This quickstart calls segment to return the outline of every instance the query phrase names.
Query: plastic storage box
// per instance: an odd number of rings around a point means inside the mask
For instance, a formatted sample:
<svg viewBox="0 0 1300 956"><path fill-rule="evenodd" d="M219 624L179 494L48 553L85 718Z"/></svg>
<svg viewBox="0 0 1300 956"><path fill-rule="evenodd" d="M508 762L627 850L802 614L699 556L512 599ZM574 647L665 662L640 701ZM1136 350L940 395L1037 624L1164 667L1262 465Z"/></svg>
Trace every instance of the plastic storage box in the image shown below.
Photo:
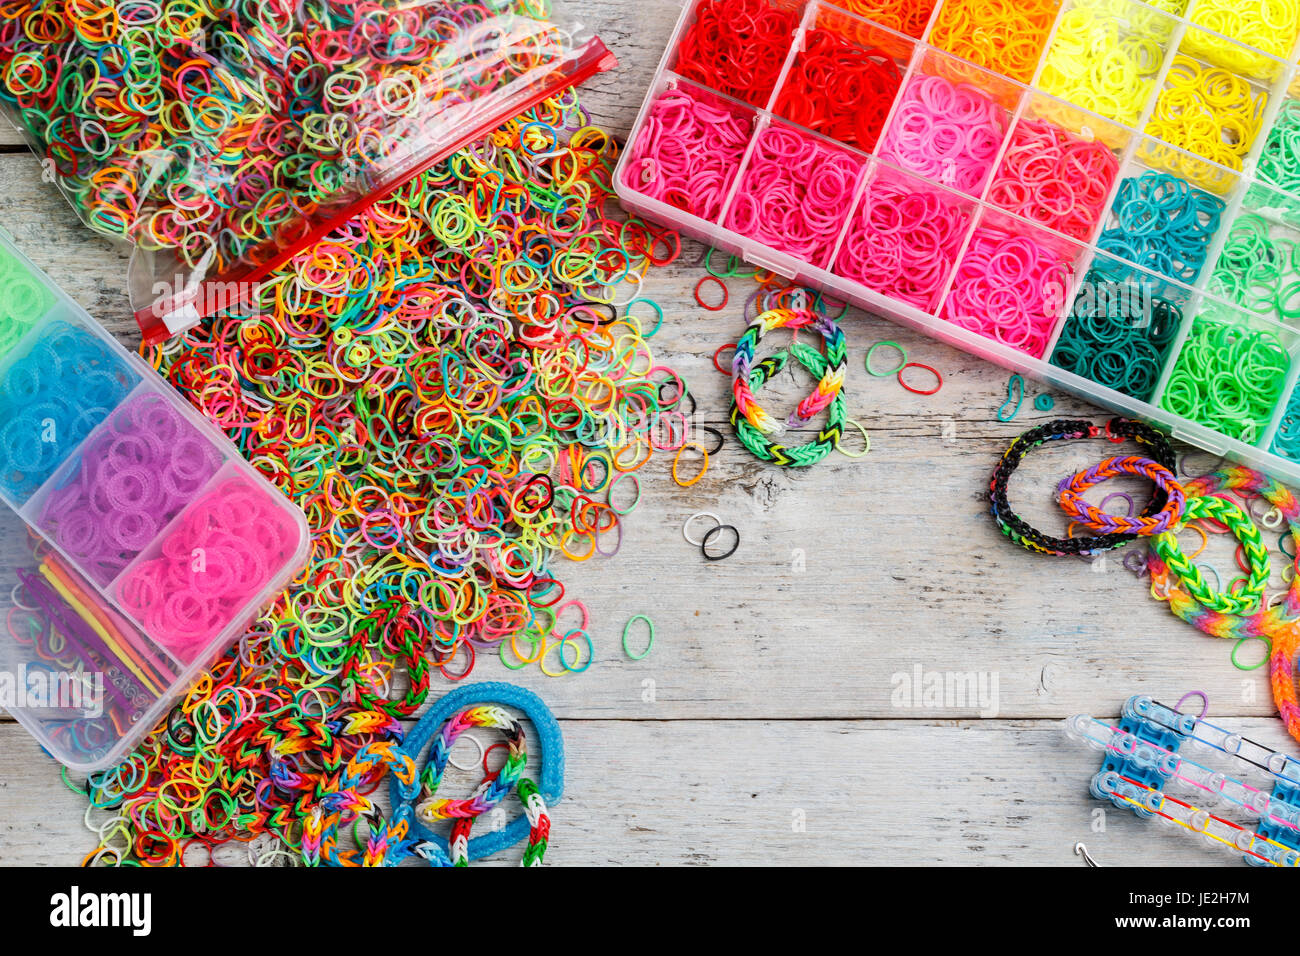
<svg viewBox="0 0 1300 956"><path fill-rule="evenodd" d="M625 207L773 272L927 333L948 344L1165 429L1186 442L1300 483L1300 196L1256 174L1264 150L1300 149L1300 97L1292 88L1300 23L1273 25L1271 42L1287 49L1286 59L1238 43L1203 26L1218 21L1193 0L1182 15L1127 0L1064 0L1049 31L1017 38L1037 50L1037 65L1023 83L939 48L970 52L1002 39L957 36L972 28L955 0L928 3L864 0L749 0L720 13L715 0L688 0L616 170L615 187ZM1191 138L1186 77L1201 71L1231 78L1243 117L1217 133L1223 149ZM1054 176L1034 169L1071 149L1086 151L1095 171L1075 176L1074 216L1055 215L1054 196L1031 184ZM897 87L883 117L851 108L857 91L829 61L871 62L869 80ZM1121 75L1082 37L1101 37L1103 49L1122 49L1130 64L1121 96L1092 90L1086 78ZM924 119L937 87L948 104L960 89L958 135ZM910 272L895 268L901 236L921 231L929 258ZM1017 282L990 290L982 277L992 257ZM1024 325L998 328L1000 297L1009 294ZM729 54L700 53L717 30L735 31ZM712 19L693 35L700 16L736 18L721 28ZM974 108L984 127L972 133L966 125ZM783 202L803 217L789 229ZM868 7L889 25L849 12ZM833 60L809 65L810 49Z"/></svg>
<svg viewBox="0 0 1300 956"><path fill-rule="evenodd" d="M55 758L78 771L112 766L140 742L199 675L235 642L263 606L288 583L307 558L309 536L305 515L240 457L233 445L138 357L125 350L11 244L0 236L0 498L8 508L0 508L0 701Z"/></svg>

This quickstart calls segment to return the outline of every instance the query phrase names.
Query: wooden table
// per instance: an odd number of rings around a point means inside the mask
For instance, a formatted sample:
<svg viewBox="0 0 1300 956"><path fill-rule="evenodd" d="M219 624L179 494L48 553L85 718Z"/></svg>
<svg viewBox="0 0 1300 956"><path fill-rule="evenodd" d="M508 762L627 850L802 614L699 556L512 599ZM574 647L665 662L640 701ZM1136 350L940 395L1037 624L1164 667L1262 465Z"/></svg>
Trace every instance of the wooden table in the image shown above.
<svg viewBox="0 0 1300 956"><path fill-rule="evenodd" d="M1115 556L1102 563L1032 556L1004 540L990 520L986 500L989 473L1006 445L1031 425L1062 415L1103 419L1102 411L1059 394L1051 413L1026 404L1012 424L995 420L1008 388L1006 371L856 310L842 321L850 344L849 412L871 432L871 452L856 461L837 454L805 472L769 467L747 454L726 426L728 380L710 366L714 350L743 331L739 305L754 288L750 280L730 280L733 308L714 314L697 307L692 296L702 249L688 242L679 263L652 273L645 287L669 316L653 342L657 359L679 370L698 398L701 420L728 434L704 479L686 491L671 483L666 460L647 467L642 504L628 519L622 553L607 561L560 565L571 594L589 604L599 660L583 675L551 680L532 669L511 675L493 659L479 664L474 678L513 680L539 692L562 720L568 753L566 797L556 809L549 863L1082 864L1071 849L1081 839L1104 864L1236 864L1239 858L1092 800L1086 789L1100 755L1064 738L1061 719L1077 712L1114 716L1127 696L1141 692L1171 703L1187 690L1204 689L1218 721L1275 748L1292 749L1272 704L1264 671L1239 672L1229 662L1230 643L1208 638L1173 616ZM25 252L132 349L138 339L125 294L126 258L81 225L11 130L0 156L0 218ZM20 727L0 722L0 863L75 864L94 843L81 823L85 802L64 787L57 767ZM675 0L573 0L590 15L622 65L587 84L582 97L598 123L626 135L681 7ZM1036 454L1013 485L1014 500L1041 522L1054 522L1050 489L1062 475L1098 460L1104 446L1082 444ZM891 378L869 378L861 364L868 345L891 338L945 374L945 387L934 397L911 396ZM682 538L683 521L700 510L714 511L742 532L741 546L732 559L708 564ZM969 700L903 700L917 673L996 679L997 709ZM623 624L637 612L652 615L659 633L653 652L641 663L627 660L618 643ZM1192 470L1205 470L1214 460L1198 452Z"/></svg>

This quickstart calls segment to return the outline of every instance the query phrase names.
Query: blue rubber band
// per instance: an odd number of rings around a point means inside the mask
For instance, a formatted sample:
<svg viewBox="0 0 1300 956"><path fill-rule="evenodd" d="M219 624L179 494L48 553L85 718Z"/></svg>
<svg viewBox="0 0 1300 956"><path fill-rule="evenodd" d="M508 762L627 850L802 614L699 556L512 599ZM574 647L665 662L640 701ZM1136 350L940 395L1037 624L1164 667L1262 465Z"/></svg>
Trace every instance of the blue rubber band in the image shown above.
<svg viewBox="0 0 1300 956"><path fill-rule="evenodd" d="M405 736L402 748L414 760L421 771L428 761L420 762L419 754L450 718L470 705L497 704L511 707L521 712L532 724L538 739L541 773L537 781L539 792L548 807L558 804L562 796L565 762L562 733L552 713L537 695L521 687L503 682L481 682L454 689L438 701ZM468 858L472 860L482 859L514 846L527 838L531 827L526 816L523 812L501 830L469 839ZM432 845L443 863L450 864L448 839L426 828L412 812L410 830L413 843L424 841ZM396 779L390 781L390 797L395 808L411 801L404 800Z"/></svg>

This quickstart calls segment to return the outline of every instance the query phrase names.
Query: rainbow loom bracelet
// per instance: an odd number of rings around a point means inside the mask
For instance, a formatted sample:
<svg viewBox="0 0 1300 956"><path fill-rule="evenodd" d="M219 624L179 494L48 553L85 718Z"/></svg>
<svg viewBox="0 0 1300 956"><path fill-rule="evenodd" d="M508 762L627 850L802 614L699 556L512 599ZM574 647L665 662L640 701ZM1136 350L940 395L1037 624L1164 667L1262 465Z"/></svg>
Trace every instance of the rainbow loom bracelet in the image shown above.
<svg viewBox="0 0 1300 956"><path fill-rule="evenodd" d="M1060 556L1073 555L1093 555L1117 548L1136 539L1135 534L1118 532L1076 537L1057 538L1036 530L1010 508L1007 489L1010 477L1029 452L1047 442L1105 437L1114 443L1129 439L1149 448L1151 458L1172 473L1176 467L1174 452L1163 434L1141 423L1121 418L1113 418L1102 429L1085 420L1056 420L1025 432L1005 452L994 471L990 483L991 513L1000 530L1010 539L1030 551ZM1158 487L1154 496L1141 513L1144 517L1156 515L1167 507L1167 495Z"/></svg>

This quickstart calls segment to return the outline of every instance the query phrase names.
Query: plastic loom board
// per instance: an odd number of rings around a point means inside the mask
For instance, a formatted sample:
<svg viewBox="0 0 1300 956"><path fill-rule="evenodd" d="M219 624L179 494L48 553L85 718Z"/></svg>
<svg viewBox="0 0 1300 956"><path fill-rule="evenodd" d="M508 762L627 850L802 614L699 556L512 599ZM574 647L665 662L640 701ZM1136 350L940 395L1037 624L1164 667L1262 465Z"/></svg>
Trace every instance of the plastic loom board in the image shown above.
<svg viewBox="0 0 1300 956"><path fill-rule="evenodd" d="M783 67L765 104L756 107L675 74L679 47L705 0L688 0L659 66L615 174L615 187L624 207L762 268L913 328L950 345L1118 412L1150 423L1199 448L1269 472L1285 482L1300 483L1300 463L1271 449L1300 374L1300 318L1292 325L1244 309L1223 297L1211 284L1231 225L1240 213L1253 212L1268 216L1275 231L1300 239L1300 198L1258 180L1252 172L1285 103L1296 74L1295 50L1287 61L1216 39L1270 78L1248 77L1255 92L1268 94L1261 129L1241 170L1233 170L1159 140L1143 132L1177 54L1188 52L1191 33L1200 34L1190 20L1137 2L1128 5L1145 17L1165 20L1169 38L1160 47L1163 58L1138 123L1129 127L1050 95L1037 86L1062 17L1080 6L1112 11L1126 6L1123 0L1067 0L1057 11L1057 23L1045 39L1033 83L1023 84L963 61L927 42L948 0L938 2L920 39L913 38L853 14L826 0L768 0L799 17ZM1027 121L1052 123L1081 138L1101 140L1113 150L1119 169L1104 212L1086 242L1077 240L995 206L988 199L990 175L980 195L968 195L882 160L879 154L899 105L897 96L875 149L867 153L800 127L774 112L809 31L831 29L861 47L886 51L905 74L901 91L915 75L951 76L979 88L1006 109L1007 130L993 169L998 169L1016 127ZM952 271L932 313L836 274L837 259L871 182L883 177L919 192L940 193L969 208L971 223L954 263L959 263L975 230L986 223L1028 237L1056 251L1072 267L1071 287L1063 297L1047 347L1037 356L940 318L957 269ZM724 227L760 134L773 125L787 127L855 159L861 167L853 202L828 261L807 262ZM1140 399L1064 369L1049 361L1083 280L1092 268L1176 300L1184 318L1165 359L1154 391ZM1163 394L1194 320L1203 316L1275 335L1290 360L1280 396L1262 432L1249 443L1162 407ZM687 88L750 121L750 139L717 215L707 220L639 191L638 178L646 173L634 158L651 107L667 90ZM1124 179L1152 172L1177 174L1180 170L1226 204L1217 234L1209 241L1206 261L1195 283L1186 284L1105 252L1097 241L1113 218L1115 198Z"/></svg>
<svg viewBox="0 0 1300 956"><path fill-rule="evenodd" d="M230 648L256 616L304 564L311 544L305 515L239 455L233 444L138 357L125 350L15 247L7 234L0 239L0 462L0 702L59 761L83 773L113 765L130 752L209 666ZM172 455L181 443L201 465L185 488L167 493L174 514L152 512L153 526L134 546L113 548L107 565L89 560L60 529L68 495L119 495L101 464L111 456L129 456L132 443L148 445L151 426L161 421L170 430ZM169 594L164 590L153 608L133 612L123 605L122 587L145 562L175 562L193 582L210 572L220 576L238 562L243 572L209 617L184 644L151 631L139 617L166 621ZM236 502L270 537L258 560L211 557L211 568L194 560L186 529L198 526L252 539L254 521L236 525ZM56 391L77 413L62 423L39 410L55 407ZM97 400L76 403L88 389ZM155 429L152 447L163 447Z"/></svg>

